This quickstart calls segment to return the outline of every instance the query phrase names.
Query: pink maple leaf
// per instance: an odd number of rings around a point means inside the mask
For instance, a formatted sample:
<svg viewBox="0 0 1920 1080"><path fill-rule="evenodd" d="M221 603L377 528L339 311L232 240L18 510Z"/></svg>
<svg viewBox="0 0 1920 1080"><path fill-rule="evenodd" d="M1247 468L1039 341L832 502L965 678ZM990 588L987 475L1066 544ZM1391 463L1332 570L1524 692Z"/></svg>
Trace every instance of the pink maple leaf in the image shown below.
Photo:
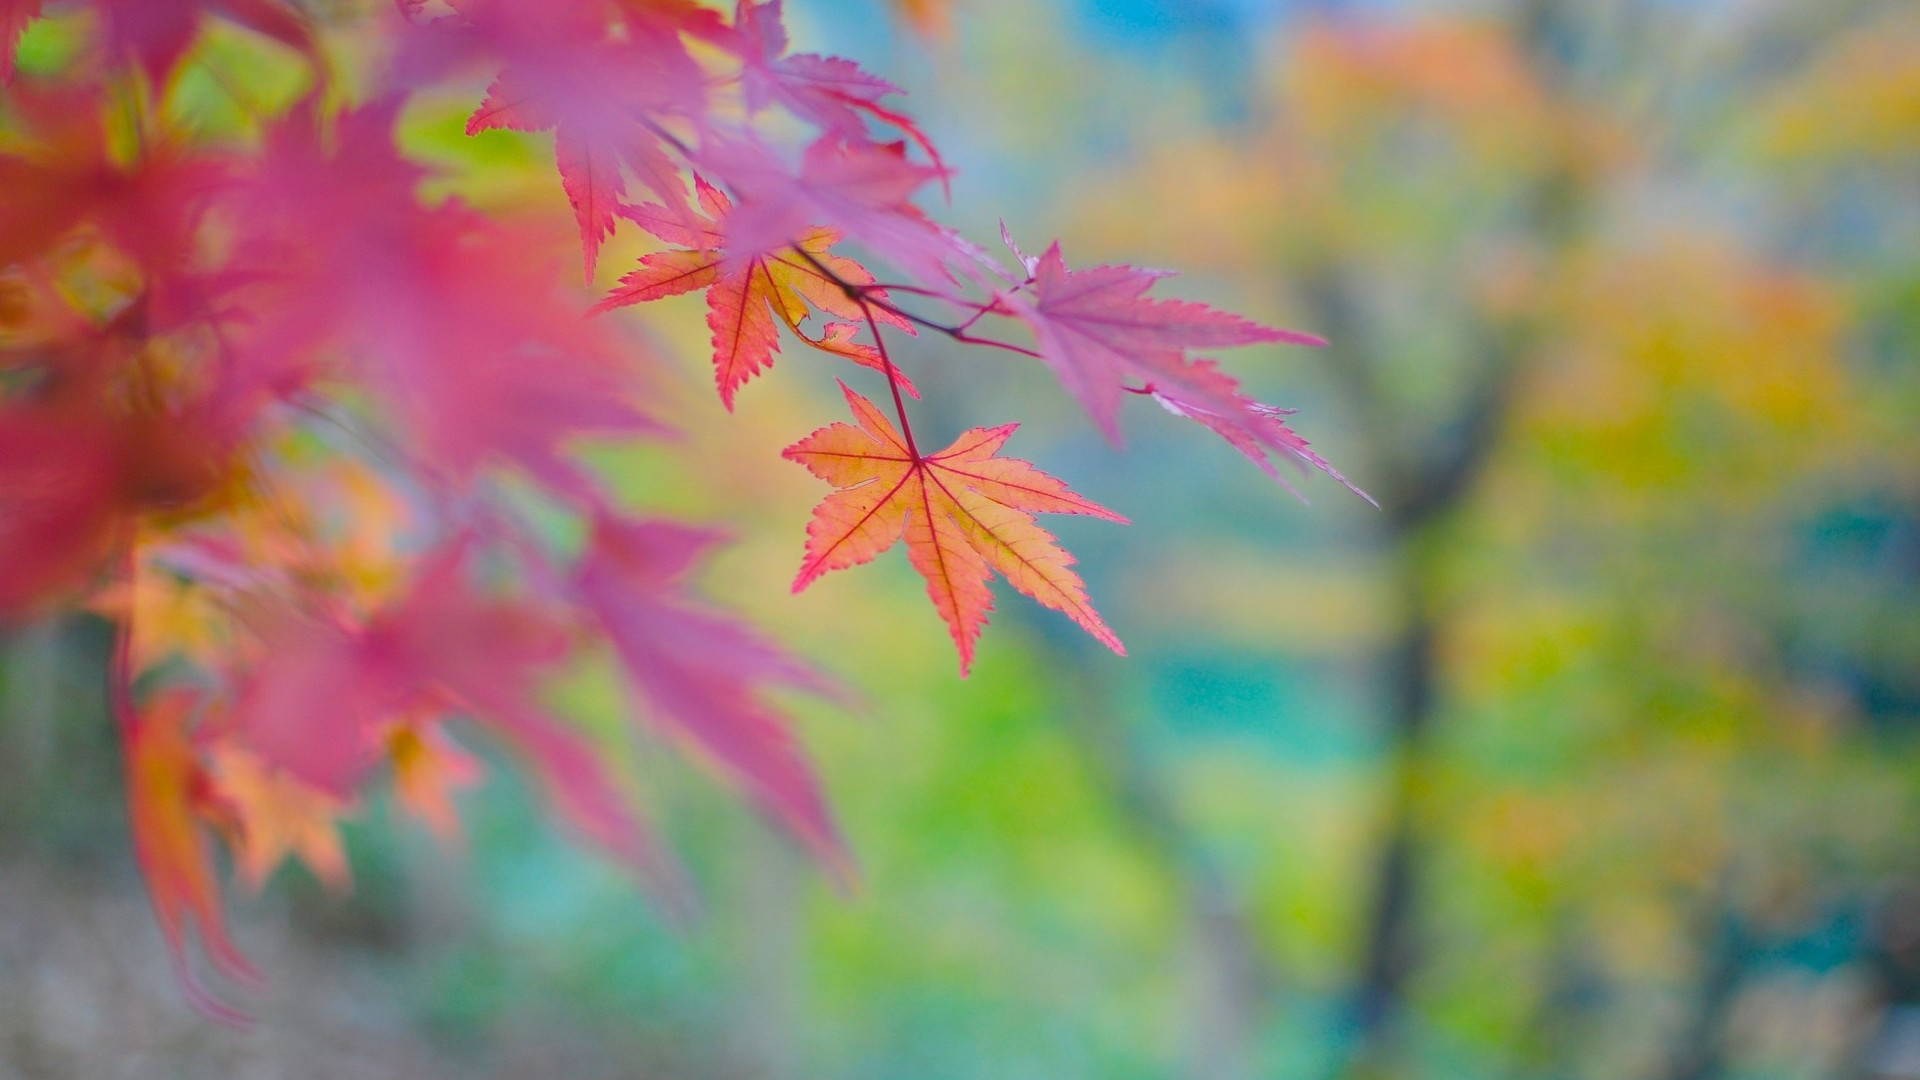
<svg viewBox="0 0 1920 1080"><path fill-rule="evenodd" d="M687 210L687 190L678 165L667 151L678 142L666 127L672 120L705 115L705 77L680 40L675 23L649 19L625 24L626 34L611 34L604 6L588 3L539 3L494 1L459 5L491 52L506 63L467 124L468 135L495 128L529 132L552 130L561 181L580 226L587 278L591 279L600 245L614 229L618 206L625 200L628 172L678 213Z"/></svg>
<svg viewBox="0 0 1920 1080"><path fill-rule="evenodd" d="M11 80L14 71L16 47L28 23L39 15L42 5L41 0L0 0L0 84Z"/></svg>
<svg viewBox="0 0 1920 1080"><path fill-rule="evenodd" d="M797 116L818 125L825 134L859 142L867 138L863 116L891 125L918 145L937 169L944 167L928 136L909 117L879 104L884 97L905 93L899 87L860 68L851 60L814 54L788 54L788 37L782 20L782 0L760 3L738 0L734 22L738 53L741 60L743 92L749 110L757 112L776 102Z"/></svg>
<svg viewBox="0 0 1920 1080"><path fill-rule="evenodd" d="M1307 334L1263 326L1242 317L1192 302L1148 298L1145 291L1169 273L1118 265L1069 270L1056 242L1034 261L1030 289L1001 293L1001 302L1032 329L1041 358L1113 442L1120 442L1118 419L1123 394L1131 384L1150 383L1188 408L1226 417L1241 409L1233 381L1191 362L1190 350L1268 342L1320 345L1325 341Z"/></svg>
<svg viewBox="0 0 1920 1080"><path fill-rule="evenodd" d="M349 793L362 781L391 722L455 711L526 757L562 817L589 839L657 884L673 900L684 890L677 870L643 826L589 742L547 714L536 701L540 679L567 654L568 640L561 622L525 601L481 594L470 583L470 544L458 540L427 558L405 596L363 622L302 616L282 608L254 616L262 648L242 679L230 720L233 735L271 765L328 792Z"/></svg>
<svg viewBox="0 0 1920 1080"><path fill-rule="evenodd" d="M737 198L724 230L730 270L756 257L789 247L811 227L828 227L922 281L936 281L949 277L947 265L968 249L952 232L933 223L911 200L928 181L946 175L941 168L911 162L902 143L878 144L826 135L806 147L797 171L759 143L728 142L705 148L699 159Z"/></svg>
<svg viewBox="0 0 1920 1080"><path fill-rule="evenodd" d="M91 0L101 18L109 52L134 58L153 79L164 79L191 46L204 14L214 13L303 53L312 54L313 44L311 30L303 16L275 0Z"/></svg>
<svg viewBox="0 0 1920 1080"><path fill-rule="evenodd" d="M539 707L536 690L545 673L568 654L568 639L556 619L524 602L481 595L469 583L467 546L457 543L426 565L406 599L370 631L375 640L385 637L404 671L431 679L459 710L470 713L473 721L525 756L541 777L549 797L565 820L590 840L655 883L670 902L684 903L686 887L678 868L641 823L593 745Z"/></svg>
<svg viewBox="0 0 1920 1080"><path fill-rule="evenodd" d="M604 512L596 520L592 542L577 574L576 592L606 630L652 720L669 735L693 745L768 814L785 825L841 874L849 872L848 858L812 770L794 737L791 719L764 699L766 690L783 686L819 693L834 692L820 676L759 637L743 623L708 608L685 594L682 582L699 558L720 538L718 534L669 521L623 519Z"/></svg>
<svg viewBox="0 0 1920 1080"><path fill-rule="evenodd" d="M1377 508L1378 503L1309 447L1307 440L1292 430L1285 419L1293 411L1261 403L1239 393L1238 383L1220 370L1211 360L1198 360L1191 365L1189 383L1201 381L1213 384L1213 391L1203 399L1188 396L1179 389L1164 389L1151 383L1143 389L1171 414L1198 422L1213 431L1287 489L1299 494L1274 465L1273 455L1320 470ZM1219 407L1222 400L1232 402L1226 410Z"/></svg>

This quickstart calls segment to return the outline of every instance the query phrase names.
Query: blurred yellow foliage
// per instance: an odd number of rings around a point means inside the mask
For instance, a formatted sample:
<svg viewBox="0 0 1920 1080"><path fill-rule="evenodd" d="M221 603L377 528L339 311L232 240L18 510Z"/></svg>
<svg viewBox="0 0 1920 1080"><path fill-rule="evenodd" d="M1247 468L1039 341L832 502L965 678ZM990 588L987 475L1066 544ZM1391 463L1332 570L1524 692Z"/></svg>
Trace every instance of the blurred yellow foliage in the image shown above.
<svg viewBox="0 0 1920 1080"><path fill-rule="evenodd" d="M1826 49L1816 62L1757 103L1752 121L1761 151L1784 158L1882 158L1911 161L1920 151L1920 30L1920 10L1911 5L1895 5L1875 22L1854 28Z"/></svg>
<svg viewBox="0 0 1920 1080"><path fill-rule="evenodd" d="M1865 450L1851 421L1860 406L1840 355L1848 322L1846 305L1835 287L1803 271L1773 264L1723 238L1682 233L1665 234L1640 249L1585 250L1565 263L1550 316L1551 337L1520 408L1519 435L1633 489L1657 489L1674 498L1770 498L1783 482L1856 459Z"/></svg>

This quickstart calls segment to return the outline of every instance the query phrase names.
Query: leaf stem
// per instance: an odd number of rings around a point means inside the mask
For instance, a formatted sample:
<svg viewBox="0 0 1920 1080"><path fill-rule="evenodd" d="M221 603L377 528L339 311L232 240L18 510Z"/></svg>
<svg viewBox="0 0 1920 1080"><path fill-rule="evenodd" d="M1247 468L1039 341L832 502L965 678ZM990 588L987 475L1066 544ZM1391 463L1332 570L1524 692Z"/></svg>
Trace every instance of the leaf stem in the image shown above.
<svg viewBox="0 0 1920 1080"><path fill-rule="evenodd" d="M983 305L962 301L966 306L975 307L975 314L962 323L952 324L943 323L901 308L878 294L894 290L945 299L951 299L936 291L915 286L863 284L847 281L804 249L794 246L790 249L802 257L815 273L834 284L865 310L868 304L906 320L924 329L942 334L960 343L988 346L1039 359L1043 358L1040 352L1009 342L976 336L969 332L970 328L987 314L997 313L998 302Z"/></svg>
<svg viewBox="0 0 1920 1080"><path fill-rule="evenodd" d="M884 283L876 282L868 285L855 287L877 291L898 292L938 299L953 301L953 297L942 291L925 287L898 283Z"/></svg>
<svg viewBox="0 0 1920 1080"><path fill-rule="evenodd" d="M881 332L868 299L863 296L853 295L855 300L861 308L873 337L882 362L899 424L909 452L916 463L923 460L918 451L900 388L897 370L890 358Z"/></svg>

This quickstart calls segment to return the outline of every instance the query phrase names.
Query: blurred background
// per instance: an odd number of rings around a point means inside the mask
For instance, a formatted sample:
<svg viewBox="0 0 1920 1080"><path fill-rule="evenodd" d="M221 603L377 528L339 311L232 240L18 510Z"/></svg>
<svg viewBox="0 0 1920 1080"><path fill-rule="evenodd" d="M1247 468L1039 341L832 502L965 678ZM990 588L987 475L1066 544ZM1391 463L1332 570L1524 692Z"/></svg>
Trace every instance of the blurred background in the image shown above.
<svg viewBox="0 0 1920 1080"><path fill-rule="evenodd" d="M978 423L1026 422L1010 448L1136 522L1054 521L1131 656L1118 659L1006 588L970 680L902 557L787 595L815 483L777 450L839 412L830 369L792 353L726 417L707 384L698 299L644 313L685 377L662 391L695 434L680 451L602 457L629 495L726 526L741 538L706 584L860 691L855 710L800 706L863 876L847 894L703 776L662 754L635 762L651 807L695 871L706 914L673 927L627 879L558 836L508 767L464 799L469 836L455 852L376 803L348 828L356 890L336 897L293 868L235 914L238 937L272 979L253 1033L214 1028L181 1004L134 872L100 686L108 633L84 618L12 633L0 685L0 1077L1078 1078L1837 1078L1920 1078L1920 6L1905 0L959 1L930 42L874 2L790 0L797 46L848 55L898 82L960 172L950 216L985 243L1002 215L1030 250L1059 234L1069 259L1180 267L1176 292L1331 338L1329 349L1244 350L1227 363L1384 508L1307 477L1299 503L1202 430L1141 406L1118 453L1032 365L920 343L905 352L932 439ZM564 207L538 139L463 139L455 101L413 110L408 138L463 197ZM558 692L589 717L614 698L589 672ZM603 276L646 249L625 233Z"/></svg>

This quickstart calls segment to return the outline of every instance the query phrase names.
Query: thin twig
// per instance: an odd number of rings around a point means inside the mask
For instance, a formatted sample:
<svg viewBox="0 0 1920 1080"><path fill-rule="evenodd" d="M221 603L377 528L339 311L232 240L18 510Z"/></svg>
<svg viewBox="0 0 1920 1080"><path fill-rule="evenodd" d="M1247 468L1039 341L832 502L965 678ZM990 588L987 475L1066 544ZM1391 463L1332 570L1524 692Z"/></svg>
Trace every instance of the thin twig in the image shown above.
<svg viewBox="0 0 1920 1080"><path fill-rule="evenodd" d="M942 323L901 308L878 294L900 287L892 285L864 285L848 281L834 272L809 252L795 246L790 249L802 257L815 273L834 284L864 309L868 305L906 320L923 329L942 334L960 343L988 346L1039 359L1044 358L1038 351L1008 342L976 336L967 331L985 314L997 313L997 303L983 306L968 304L977 308L975 316L960 324ZM930 290L909 289L901 291L912 291L947 298ZM794 264L782 259L789 267Z"/></svg>

